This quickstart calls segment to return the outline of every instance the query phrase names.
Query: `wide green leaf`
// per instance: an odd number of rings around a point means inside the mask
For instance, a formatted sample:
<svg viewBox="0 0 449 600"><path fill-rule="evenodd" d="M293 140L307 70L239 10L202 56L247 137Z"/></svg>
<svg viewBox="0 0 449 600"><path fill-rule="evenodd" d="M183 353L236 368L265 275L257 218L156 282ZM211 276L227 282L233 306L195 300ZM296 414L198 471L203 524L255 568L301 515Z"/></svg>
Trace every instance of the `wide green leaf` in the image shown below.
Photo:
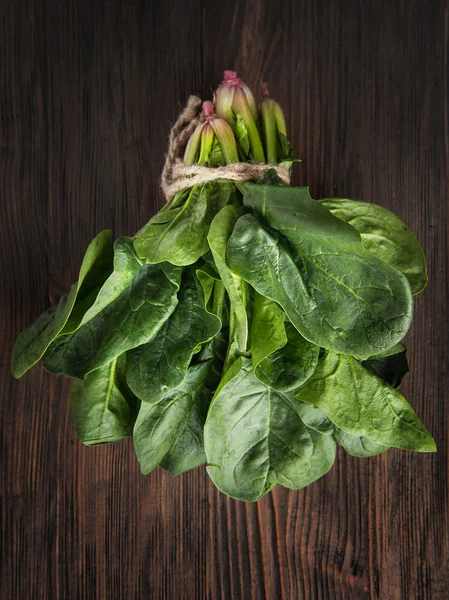
<svg viewBox="0 0 449 600"><path fill-rule="evenodd" d="M137 256L133 246L133 239L129 237L120 237L114 243L114 248L113 271L100 289L95 301L88 311L84 315L80 325L83 325L103 310L107 305L112 303L124 290L130 286L134 278L142 268L144 261Z"/></svg>
<svg viewBox="0 0 449 600"><path fill-rule="evenodd" d="M169 318L152 341L134 348L128 352L128 358L127 380L131 389L142 401L154 403L168 391L178 387L184 379L193 354L198 346L208 341L217 335L221 327L221 319L207 311L205 306L203 290L193 271L185 268L178 297L178 304Z"/></svg>
<svg viewBox="0 0 449 600"><path fill-rule="evenodd" d="M124 373L126 359L124 355L115 359L111 363L88 374L83 380L74 379L71 389L71 418L76 428L79 439L88 446L102 443L113 442L129 437L132 433L139 406L139 401L131 392L126 384Z"/></svg>
<svg viewBox="0 0 449 600"><path fill-rule="evenodd" d="M319 201L338 218L349 224L360 233L363 245L367 250L398 270L406 276L414 294L421 292L425 287L427 283L426 260L423 251L414 234L396 215L377 204L347 199L332 198Z"/></svg>
<svg viewBox="0 0 449 600"><path fill-rule="evenodd" d="M333 463L335 454L335 442L331 435L321 435L305 426L297 411L297 403L291 395L272 390L260 382L253 374L250 360L239 358L226 375L224 384L219 387L210 407L204 431L205 448L208 464L207 470L215 485L222 491L238 500L257 501L278 483L288 488L301 489L326 473Z"/></svg>
<svg viewBox="0 0 449 600"><path fill-rule="evenodd" d="M305 339L291 323L285 321L285 314L277 307L275 303L256 292L254 296L254 306L251 333L251 352L254 372L259 380L274 389L281 391L288 391L297 388L309 378L314 371L318 362L319 348Z"/></svg>
<svg viewBox="0 0 449 600"><path fill-rule="evenodd" d="M413 303L410 287L404 276L363 249L360 243L338 242L338 236L330 239L335 223L329 222L324 228L324 233L321 238L316 233L317 245L308 249L298 241L297 253L279 233L267 231L253 215L244 215L237 223L228 244L227 261L232 271L246 280L261 294L278 303L296 328L307 340L321 347L365 358L394 346L406 333L411 323ZM273 186L274 190L281 191L288 188ZM321 231L319 221L314 228ZM305 238L306 234L301 233L298 239ZM296 218L292 215L290 221L294 223ZM294 233L293 225L287 224L291 229ZM317 204L323 211L327 209ZM309 226L313 228L313 218ZM290 232L282 228L291 237ZM341 231L339 237L345 237ZM340 221L343 227L348 227Z"/></svg>
<svg viewBox="0 0 449 600"><path fill-rule="evenodd" d="M343 447L346 452L352 456L359 457L370 457L379 455L389 449L389 447L372 441L362 436L355 436L348 433L337 428L334 429L334 435L338 443Z"/></svg>
<svg viewBox="0 0 449 600"><path fill-rule="evenodd" d="M209 393L205 387L205 383L210 366L210 362L204 362L190 367L183 382L175 389L168 392L154 402L142 403L134 429L134 447L141 467L142 473L146 474L152 471L168 455L174 451L178 443L185 444L185 429L191 425L190 417L197 403L204 409L205 396ZM198 452L195 460L202 460L202 447L201 440L196 446ZM198 434L198 427L192 429L191 435L195 430ZM188 464L192 464L192 456L190 456ZM169 456L165 464L170 464ZM191 451L192 446L188 445Z"/></svg>
<svg viewBox="0 0 449 600"><path fill-rule="evenodd" d="M177 475L198 467L206 462L206 457L204 449L204 426L212 394L205 389L200 395L197 402L193 406L185 427L177 441L163 458L160 463L160 466L174 475Z"/></svg>
<svg viewBox="0 0 449 600"><path fill-rule="evenodd" d="M306 340L296 329L291 323L285 322L285 329L287 337L287 342L284 346L268 356L256 366L255 373L258 379L270 387L279 391L287 392L292 390L303 384L313 373L317 365L320 348Z"/></svg>
<svg viewBox="0 0 449 600"><path fill-rule="evenodd" d="M333 433L335 429L334 425L326 415L319 409L315 406L305 402L298 401L297 407L297 411L301 419L306 426L324 435L329 435Z"/></svg>
<svg viewBox="0 0 449 600"><path fill-rule="evenodd" d="M395 389L374 375L365 370L361 364L351 357L328 351L320 362L313 376L302 386L294 392L295 397L302 401L316 405L337 427L354 436L363 437L379 444L423 452L434 452L436 449L434 441L404 397Z"/></svg>
<svg viewBox="0 0 449 600"><path fill-rule="evenodd" d="M253 367L256 371L259 364L267 357L279 349L284 347L287 342L287 336L284 323L285 319L285 315L281 309L270 299L256 292L255 291L253 306L253 318L251 326L251 351Z"/></svg>
<svg viewBox="0 0 449 600"><path fill-rule="evenodd" d="M12 373L15 377L19 378L36 363L40 360L52 342L64 329L68 332L73 331L78 327L84 313L94 301L99 289L111 272L112 268L112 248L111 241L112 233L109 229L97 234L88 247L80 269L78 280L67 294L62 297L58 305L47 310L28 328L20 334L14 346L12 360Z"/></svg>
<svg viewBox="0 0 449 600"><path fill-rule="evenodd" d="M80 378L89 372L107 364L126 351L146 343L153 339L178 305L177 294L179 287L174 281L170 281L159 266L145 264L124 291L100 312L72 334L62 336L55 340L44 355L44 367L51 372Z"/></svg>
<svg viewBox="0 0 449 600"><path fill-rule="evenodd" d="M139 233L134 242L134 246L138 255L153 264L167 261L175 265L181 266L193 264L209 250L207 236L212 220L219 210L233 200L235 185L224 180L198 184L193 187L182 205L174 209L155 215Z"/></svg>

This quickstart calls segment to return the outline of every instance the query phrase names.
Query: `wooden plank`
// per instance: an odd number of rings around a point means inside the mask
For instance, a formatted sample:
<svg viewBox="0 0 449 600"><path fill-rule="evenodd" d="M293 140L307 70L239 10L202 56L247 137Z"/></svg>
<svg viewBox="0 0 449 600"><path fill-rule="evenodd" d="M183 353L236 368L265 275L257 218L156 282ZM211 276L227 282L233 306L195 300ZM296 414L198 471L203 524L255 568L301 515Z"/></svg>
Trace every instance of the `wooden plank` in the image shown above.
<svg viewBox="0 0 449 600"><path fill-rule="evenodd" d="M411 598L445 600L449 588L447 363L449 358L447 214L449 179L449 9L446 2L337 0L333 2L236 0L221 4L183 0L67 2L1 2L0 171L0 253L2 266L0 407L2 598L66 598L237 599L399 600ZM160 470L141 477L131 442L88 449L78 442L68 414L69 381L49 375L38 366L18 383L9 376L10 353L17 334L71 285L89 241L101 229L112 228L115 236L134 233L163 204L159 181L169 128L191 92L209 99L224 69L235 68L255 90L263 79L285 110L293 144L303 163L295 168L295 182L310 185L313 197L344 195L374 201L396 212L416 233L428 256L430 285L416 303L416 319L409 336L411 373L402 389L437 441L439 453L432 457L393 450L374 459L354 459L340 452L331 473L305 490L294 492L279 488L252 506L226 498L213 487L203 468L174 479Z"/></svg>

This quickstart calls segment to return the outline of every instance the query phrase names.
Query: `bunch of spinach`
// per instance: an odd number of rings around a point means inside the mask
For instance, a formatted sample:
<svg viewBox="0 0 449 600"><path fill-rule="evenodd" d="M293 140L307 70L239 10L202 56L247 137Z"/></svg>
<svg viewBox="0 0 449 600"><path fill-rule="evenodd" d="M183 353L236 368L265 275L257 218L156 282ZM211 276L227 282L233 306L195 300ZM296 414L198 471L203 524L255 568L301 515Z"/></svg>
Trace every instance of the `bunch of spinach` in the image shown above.
<svg viewBox="0 0 449 600"><path fill-rule="evenodd" d="M217 488L239 500L256 501L277 484L299 490L325 474L334 462L337 443L353 456L372 457L393 447L423 452L434 452L434 441L397 388L408 371L406 348L402 342L411 324L414 294L421 292L427 281L424 255L412 232L392 213L374 204L345 199L312 200L307 187L289 187L270 169L260 181L237 184L222 179L198 184L177 194L133 237L118 238L113 245L110 231L101 232L88 247L77 281L63 298L18 337L13 353L12 373L19 378L40 359L49 372L75 378L71 390L71 414L80 440L89 445L112 442L133 436L135 450L143 473L149 473L159 465L175 475L207 463L207 471ZM280 123L271 154L280 163L293 160L276 104L272 119L266 111L264 124ZM232 112L240 154L248 138L243 120ZM208 153L220 161L220 145L208 136ZM202 159L207 164L207 153L201 148Z"/></svg>
<svg viewBox="0 0 449 600"><path fill-rule="evenodd" d="M208 473L219 489L235 498L254 502L277 484L298 490L326 473L333 464L337 443L353 456L373 456L393 447L419 451L435 451L433 440L396 387L408 370L405 345L400 344L412 321L413 296L427 284L423 253L412 233L393 214L377 205L344 199L312 201L307 188L286 186L271 171L262 180L237 186L225 181L201 184L179 194L157 214L135 238L119 238L112 247L110 231L100 233L88 247L77 282L56 308L51 308L18 337L13 356L13 374L18 378L40 359L48 371L75 378L71 393L71 414L80 439L87 444L109 443L133 435L136 453L145 474L159 465L176 475L207 462Z"/></svg>

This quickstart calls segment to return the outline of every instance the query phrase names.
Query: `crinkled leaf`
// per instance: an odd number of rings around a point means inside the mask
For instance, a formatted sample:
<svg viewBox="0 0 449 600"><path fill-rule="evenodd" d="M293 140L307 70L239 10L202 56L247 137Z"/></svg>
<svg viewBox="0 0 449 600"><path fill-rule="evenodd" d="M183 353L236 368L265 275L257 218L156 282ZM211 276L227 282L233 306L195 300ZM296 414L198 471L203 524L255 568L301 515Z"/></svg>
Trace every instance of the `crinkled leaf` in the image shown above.
<svg viewBox="0 0 449 600"><path fill-rule="evenodd" d="M112 273L102 286L98 294L94 303L89 310L85 313L81 323L83 325L103 310L109 304L115 300L124 290L130 286L134 278L141 269L145 262L137 256L133 246L133 239L129 237L121 237L116 240L114 244L114 269Z"/></svg>
<svg viewBox="0 0 449 600"><path fill-rule="evenodd" d="M411 323L413 303L410 287L404 276L363 249L359 242L344 242L345 232L338 231L338 220L329 213L330 219L310 218L305 231L297 232L293 227L301 215L293 209L290 218L284 210L285 228L281 219L272 219L289 237L298 239L298 244L293 248L277 233L270 234L253 215L245 215L239 219L228 244L227 262L232 271L246 280L261 294L278 303L296 328L306 339L319 346L365 358L392 346L404 337ZM300 242L310 236L315 227L316 245L310 238L307 245ZM275 187L278 193L291 188ZM253 186L262 190L265 186Z"/></svg>
<svg viewBox="0 0 449 600"><path fill-rule="evenodd" d="M131 285L94 317L72 334L62 336L53 342L44 356L44 367L52 373L63 374L72 377L82 377L87 373L107 364L126 351L152 340L173 312L178 302L177 297L178 286L167 278L159 266L145 264L134 278Z"/></svg>
<svg viewBox="0 0 449 600"><path fill-rule="evenodd" d="M330 435L323 436L305 426L297 412L297 403L291 395L273 391L256 379L252 371L250 360L241 358L236 361L214 397L207 418L204 433L206 455L209 464L207 470L215 485L222 491L239 500L256 501L278 484L294 489L301 489L326 473L333 463L335 454L335 442Z"/></svg>
<svg viewBox="0 0 449 600"><path fill-rule="evenodd" d="M74 331L78 326L84 313L94 301L100 287L112 271L112 253L111 238L113 233L109 230L105 230L97 235L88 247L81 266L78 280L67 294L62 297L58 305L47 310L28 328L19 335L14 347L12 359L12 374L18 378L40 360L54 339L66 329L66 331Z"/></svg>
<svg viewBox="0 0 449 600"><path fill-rule="evenodd" d="M221 325L220 319L206 310L203 291L193 271L185 269L183 275L178 296L178 303L174 311L155 337L151 342L139 346L129 351L128 358L127 380L131 389L142 401L154 403L168 391L178 387L184 379L195 349L201 344L210 340L220 331Z"/></svg>
<svg viewBox="0 0 449 600"><path fill-rule="evenodd" d="M258 379L270 387L276 390L285 392L293 390L305 382L313 373L317 365L319 353L319 347L311 343L302 336L291 323L287 322L284 324L287 338L287 343L281 348L270 354L256 366L255 373Z"/></svg>
<svg viewBox="0 0 449 600"><path fill-rule="evenodd" d="M169 391L155 402L142 403L134 429L134 447L141 467L142 473L146 474L152 471L169 454L176 448L178 442L184 443L183 435L189 423L192 411L198 402L203 407L204 395L208 394L205 383L210 366L210 362L205 362L190 367L183 382L175 389ZM196 446L198 450L197 459L202 461L201 442ZM193 457L189 457L190 465ZM167 461L171 461L168 456Z"/></svg>
<svg viewBox="0 0 449 600"><path fill-rule="evenodd" d="M251 351L253 368L257 369L258 365L268 356L277 350L284 347L287 342L287 336L284 324L285 316L282 310L271 300L256 292L254 293L253 318L251 328Z"/></svg>
<svg viewBox="0 0 449 600"><path fill-rule="evenodd" d="M274 389L281 391L289 391L299 386L311 376L318 362L319 348L305 339L290 322L285 322L285 314L270 300L262 296L256 292L254 296L254 306L251 333L251 349L254 373L259 380Z"/></svg>
<svg viewBox="0 0 449 600"><path fill-rule="evenodd" d="M134 246L138 255L153 264L167 261L177 266L189 265L194 263L209 250L207 236L212 219L225 205L233 201L235 184L221 180L197 184L191 190L183 205L175 209L169 214L165 211L163 223L158 215L152 218L148 223L139 233L134 242Z"/></svg>
<svg viewBox="0 0 449 600"><path fill-rule="evenodd" d="M327 416L315 406L307 403L298 401L297 407L297 411L302 421L310 428L324 435L331 435L334 431L334 426Z"/></svg>
<svg viewBox="0 0 449 600"><path fill-rule="evenodd" d="M79 439L87 445L92 445L121 440L131 435L139 407L139 402L126 385L123 362L127 360L124 355L115 359L109 364L90 373L83 380L75 379L71 388L71 418L76 428Z"/></svg>
<svg viewBox="0 0 449 600"><path fill-rule="evenodd" d="M391 212L377 204L347 199L332 198L319 201L338 218L354 227L360 234L364 248L404 274L407 278L414 294L421 292L427 284L427 276L425 256L421 247L412 231L395 215Z"/></svg>
<svg viewBox="0 0 449 600"><path fill-rule="evenodd" d="M184 430L173 446L160 462L160 466L174 475L177 475L187 471L198 467L206 462L206 457L204 449L204 426L212 394L205 390L200 395L198 400L193 406L188 419Z"/></svg>
<svg viewBox="0 0 449 600"><path fill-rule="evenodd" d="M354 436L363 437L380 444L422 452L434 452L436 449L434 441L406 400L398 391L364 369L361 364L351 357L328 351L320 362L313 376L302 386L294 392L295 397L304 402L308 402L315 405L326 414L337 427Z"/></svg>
<svg viewBox="0 0 449 600"><path fill-rule="evenodd" d="M356 457L370 457L379 455L389 449L389 447L372 441L362 436L355 436L335 427L334 434L337 441L345 450L349 454Z"/></svg>

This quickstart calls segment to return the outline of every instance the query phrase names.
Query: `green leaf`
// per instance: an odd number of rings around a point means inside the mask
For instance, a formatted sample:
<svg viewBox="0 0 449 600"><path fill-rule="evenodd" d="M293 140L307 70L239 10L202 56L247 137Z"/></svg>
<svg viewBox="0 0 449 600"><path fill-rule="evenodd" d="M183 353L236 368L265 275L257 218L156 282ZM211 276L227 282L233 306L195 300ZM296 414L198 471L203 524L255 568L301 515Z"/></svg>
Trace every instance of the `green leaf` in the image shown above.
<svg viewBox="0 0 449 600"><path fill-rule="evenodd" d="M141 269L144 263L137 255L133 246L133 239L129 237L121 237L116 240L114 244L114 269L112 273L102 286L91 308L84 314L81 325L83 325L98 314L109 304L119 297L122 292L131 285L132 281Z"/></svg>
<svg viewBox="0 0 449 600"><path fill-rule="evenodd" d="M288 391L294 389L303 383L311 376L315 369L318 361L319 347L307 341L290 322L285 322L285 314L270 300L262 296L256 292L254 298L254 307L251 334L251 349L254 371L257 378L270 387L279 391Z"/></svg>
<svg viewBox="0 0 449 600"><path fill-rule="evenodd" d="M315 406L307 403L298 401L297 411L301 419L306 426L324 435L331 435L334 431L334 426L327 416Z"/></svg>
<svg viewBox="0 0 449 600"><path fill-rule="evenodd" d="M259 382L252 372L250 360L239 358L225 377L225 383L217 390L209 410L204 431L205 448L208 464L207 470L215 485L223 492L239 500L256 501L278 483L288 488L301 489L326 473L333 463L335 454L335 442L330 435L323 436L305 426L297 412L297 403L291 395L274 391Z"/></svg>
<svg viewBox="0 0 449 600"><path fill-rule="evenodd" d="M405 275L409 282L414 294L421 292L425 287L428 281L427 277L425 257L422 249L412 231L395 215L386 209L374 203L345 199L332 198L319 201L338 218L352 226L360 233L363 245L367 250Z"/></svg>
<svg viewBox="0 0 449 600"><path fill-rule="evenodd" d="M304 383L313 373L318 362L319 351L319 347L306 340L296 329L291 323L285 322L285 329L287 342L284 346L268 356L256 366L255 373L258 379L270 387L276 390L285 392L293 390Z"/></svg>
<svg viewBox="0 0 449 600"><path fill-rule="evenodd" d="M216 282L219 282L221 285L221 280L215 268L205 262L202 266L196 269L196 275L203 289L205 306L210 307L212 305L215 292L214 293Z"/></svg>
<svg viewBox="0 0 449 600"><path fill-rule="evenodd" d="M264 359L279 349L284 347L287 342L287 335L285 329L284 322L285 316L282 310L270 299L256 292L254 295L253 318L251 329L251 351L253 366L255 370Z"/></svg>
<svg viewBox="0 0 449 600"><path fill-rule="evenodd" d="M307 340L319 346L365 358L391 347L404 337L411 323L413 303L410 287L403 275L362 248L357 232L334 217L317 202L318 214L312 214L295 208L293 194L291 210L264 210L273 198L273 189L280 196L279 203L289 202L289 196L283 199L283 191L290 193L290 187L252 186L262 191L267 187L271 189L260 200L265 206L256 205L268 219L271 226L277 227L296 244L292 248L284 238L274 231L272 235L251 215L245 215L239 219L228 244L227 261L232 271L246 280L261 294L278 303L296 328ZM321 209L328 215L320 216Z"/></svg>
<svg viewBox="0 0 449 600"><path fill-rule="evenodd" d="M294 162L301 162L301 159L294 157L294 152L292 147L287 137L281 132L277 129L277 161L280 167L282 167L286 169L290 169Z"/></svg>
<svg viewBox="0 0 449 600"><path fill-rule="evenodd" d="M147 225L140 231L134 242L134 246L138 255L153 264L167 261L175 265L181 266L193 264L209 250L207 236L211 222L217 212L227 204L233 201L233 194L236 186L232 183L221 180L203 183L193 186L183 205L171 211L165 211L160 217L159 213L149 221Z"/></svg>
<svg viewBox="0 0 449 600"><path fill-rule="evenodd" d="M47 310L28 328L19 335L14 347L12 359L12 374L18 379L35 364L39 361L55 338L66 328L71 331L76 329L85 311L95 299L96 294L101 285L109 275L112 269L112 253L111 238L113 233L109 230L105 230L97 235L88 247L81 266L78 280L67 294L62 297L58 305Z"/></svg>
<svg viewBox="0 0 449 600"><path fill-rule="evenodd" d="M111 363L88 374L84 380L75 379L71 388L71 415L72 421L76 428L79 439L88 446L102 443L113 442L129 437L132 433L138 410L139 402L126 385L124 374L124 363L126 359L124 355L122 357L114 359Z"/></svg>
<svg viewBox="0 0 449 600"><path fill-rule="evenodd" d="M313 376L302 386L294 392L295 397L302 401L316 405L337 427L354 436L363 437L379 444L423 452L436 452L435 442L420 421L411 407L402 395L379 378L369 373L353 357L327 352L319 364Z"/></svg>
<svg viewBox="0 0 449 600"><path fill-rule="evenodd" d="M205 395L209 394L204 386L211 363L207 362L190 367L184 380L176 389L170 390L155 402L142 403L134 429L134 445L137 457L141 466L142 473L146 474L150 472L176 449L178 443L185 444L184 434L186 427L191 423L190 418L196 404L204 408ZM197 447L199 451L195 460L203 461L202 444L198 443ZM187 461L192 464L192 455ZM171 457L167 457L168 465Z"/></svg>
<svg viewBox="0 0 449 600"><path fill-rule="evenodd" d="M375 356L369 358L361 363L369 372L379 377L394 387L398 387L405 376L409 371L407 356L407 349L405 345L399 343L390 350Z"/></svg>
<svg viewBox="0 0 449 600"><path fill-rule="evenodd" d="M235 127L234 131L238 147L241 152L243 160L247 160L250 150L250 143L248 135L248 131L245 126L244 122L240 114L236 114L236 118Z"/></svg>
<svg viewBox="0 0 449 600"><path fill-rule="evenodd" d="M357 436L351 435L335 427L334 435L337 441L345 450L349 455L357 457L370 457L379 455L389 449L389 447L372 441L362 436Z"/></svg>
<svg viewBox="0 0 449 600"><path fill-rule="evenodd" d="M206 457L204 449L204 426L212 394L205 390L200 395L198 400L193 406L188 419L184 430L173 446L160 462L160 466L174 475L177 475L198 467L206 462Z"/></svg>
<svg viewBox="0 0 449 600"><path fill-rule="evenodd" d="M216 167L221 166L226 164L221 147L220 143L217 137L214 135L212 147L210 152L207 164L211 167Z"/></svg>
<svg viewBox="0 0 449 600"><path fill-rule="evenodd" d="M231 364L238 356L242 355L247 351L249 339L249 324L250 296L248 284L243 280L231 272L226 263L226 253L227 243L238 219L246 211L231 205L227 205L213 219L207 238L216 266L230 299L230 315L231 321L230 344L228 354L227 363Z"/></svg>
<svg viewBox="0 0 449 600"><path fill-rule="evenodd" d="M183 274L180 290L178 296L178 304L174 311L151 342L138 346L128 352L128 359L127 381L131 389L142 401L154 403L168 391L178 387L184 378L195 350L197 346L212 339L220 331L221 323L219 318L207 311L204 302L204 293L194 273L186 269Z"/></svg>
<svg viewBox="0 0 449 600"><path fill-rule="evenodd" d="M160 267L156 265L145 264L134 278L131 284L116 298L99 313L73 333L59 337L48 349L44 357L44 367L51 372L80 378L89 372L106 365L124 352L152 340L173 312L178 303L177 297L178 285L168 279Z"/></svg>

